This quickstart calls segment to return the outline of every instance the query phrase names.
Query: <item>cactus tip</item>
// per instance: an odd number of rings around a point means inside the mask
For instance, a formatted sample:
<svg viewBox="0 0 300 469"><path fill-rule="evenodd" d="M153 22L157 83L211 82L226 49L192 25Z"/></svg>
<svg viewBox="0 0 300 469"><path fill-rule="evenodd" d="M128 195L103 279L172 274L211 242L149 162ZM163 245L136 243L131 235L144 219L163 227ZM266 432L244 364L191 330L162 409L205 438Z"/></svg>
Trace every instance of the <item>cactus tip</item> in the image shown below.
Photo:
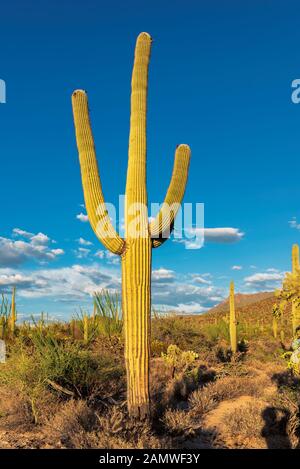
<svg viewBox="0 0 300 469"><path fill-rule="evenodd" d="M72 97L74 98L78 96L86 96L87 94L85 90L81 89L77 89L73 92Z"/></svg>

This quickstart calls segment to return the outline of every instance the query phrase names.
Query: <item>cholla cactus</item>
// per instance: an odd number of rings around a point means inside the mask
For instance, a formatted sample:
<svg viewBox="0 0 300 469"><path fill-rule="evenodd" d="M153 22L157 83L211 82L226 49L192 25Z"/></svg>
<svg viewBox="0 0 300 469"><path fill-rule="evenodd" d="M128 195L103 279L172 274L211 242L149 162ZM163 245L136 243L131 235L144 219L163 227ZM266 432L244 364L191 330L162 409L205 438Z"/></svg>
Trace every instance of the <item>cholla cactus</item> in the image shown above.
<svg viewBox="0 0 300 469"><path fill-rule="evenodd" d="M230 286L230 296L229 300L230 306L230 319L229 324L230 338L230 342L232 354L237 352L237 326L235 310L234 291L234 283L235 282L231 281Z"/></svg>
<svg viewBox="0 0 300 469"><path fill-rule="evenodd" d="M168 346L166 354L162 353L162 357L167 364L171 366L172 370L172 377L181 372L185 372L190 369L193 364L198 357L198 354L192 351L183 351L177 346L172 344Z"/></svg>
<svg viewBox="0 0 300 469"><path fill-rule="evenodd" d="M131 86L131 107L129 149L125 205L125 239L121 238L114 228L108 215L106 208L98 171L94 144L89 117L87 96L84 91L78 90L73 93L72 100L77 143L79 154L86 209L91 226L102 243L113 253L121 256L122 264L122 298L125 339L125 358L127 373L127 395L129 415L144 418L150 414L149 384L150 330L151 298L151 265L152 249L160 246L168 237L173 227L175 217L183 197L187 180L190 157L190 148L186 145L179 145L176 150L174 167L170 185L163 205L155 220L149 224L147 207L146 170L146 119L147 97L148 67L152 40L148 33L143 32L137 38Z"/></svg>

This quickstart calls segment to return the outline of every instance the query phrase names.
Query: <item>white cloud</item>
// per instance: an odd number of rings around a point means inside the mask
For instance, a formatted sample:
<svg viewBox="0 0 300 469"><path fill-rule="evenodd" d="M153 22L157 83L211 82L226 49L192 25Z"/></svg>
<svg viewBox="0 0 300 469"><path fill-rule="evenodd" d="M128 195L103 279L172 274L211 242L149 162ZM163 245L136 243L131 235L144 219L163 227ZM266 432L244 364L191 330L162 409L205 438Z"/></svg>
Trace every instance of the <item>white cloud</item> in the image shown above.
<svg viewBox="0 0 300 469"><path fill-rule="evenodd" d="M276 269L268 269L266 272L256 273L250 276L245 277L244 280L246 288L250 288L254 291L271 291L276 289L280 287L285 273L284 272L274 271Z"/></svg>
<svg viewBox="0 0 300 469"><path fill-rule="evenodd" d="M86 302L90 302L90 295L102 289L121 291L121 281L119 268L116 272L113 265L105 267L98 262L91 265L80 265L76 264L69 267L51 268L41 268L37 270L19 270L15 268L0 269L0 293L6 293L11 292L11 286L17 286L19 298L38 301L43 297L46 305L50 302L57 304L55 310L64 309L64 305L80 306ZM194 274L180 275L179 280L173 270L162 267L153 271L152 294L153 306L158 309L172 310L178 312L199 313L204 311L223 300L227 295L226 291L211 284L196 284Z"/></svg>
<svg viewBox="0 0 300 469"><path fill-rule="evenodd" d="M85 246L89 246L93 245L93 243L89 241L84 239L85 238L80 237L77 241L80 245Z"/></svg>
<svg viewBox="0 0 300 469"><path fill-rule="evenodd" d="M77 258L81 259L86 258L88 257L91 251L91 250L86 248L80 247L78 249L74 251L75 254Z"/></svg>
<svg viewBox="0 0 300 469"><path fill-rule="evenodd" d="M210 274L201 274L203 275L197 274L191 274L191 276L193 280L193 282L200 284L204 284L208 285L212 283L211 280L209 280L207 279L211 277Z"/></svg>
<svg viewBox="0 0 300 469"><path fill-rule="evenodd" d="M233 270L237 270L236 271L242 270L242 266L238 265L234 265L230 268Z"/></svg>
<svg viewBox="0 0 300 469"><path fill-rule="evenodd" d="M99 250L93 255L96 257L100 259L104 259L105 255L105 251L101 250Z"/></svg>
<svg viewBox="0 0 300 469"><path fill-rule="evenodd" d="M77 219L82 222L88 222L88 216L85 214L81 212L82 213L80 213L77 215L76 216Z"/></svg>
<svg viewBox="0 0 300 469"><path fill-rule="evenodd" d="M204 231L204 237L206 242L225 243L234 243L240 241L244 235L245 234L238 229L236 228L205 228Z"/></svg>
<svg viewBox="0 0 300 469"><path fill-rule="evenodd" d="M74 302L84 300L95 291L105 288L111 290L120 289L120 279L115 273L105 270L96 264L90 266L74 265L70 267L47 269L42 269L34 271L21 272L14 269L0 269L0 292L6 292L10 290L11 286L17 286L18 290L18 296L25 298L51 298L56 302Z"/></svg>
<svg viewBox="0 0 300 469"><path fill-rule="evenodd" d="M178 237L178 232L176 232L173 241L179 243L183 243L186 249L198 249L202 247L204 242L224 244L236 243L242 239L245 234L237 228L229 228L185 228L182 238Z"/></svg>
<svg viewBox="0 0 300 469"><path fill-rule="evenodd" d="M18 228L13 229L13 237L22 238L17 240L3 237L0 237L0 265L5 266L16 266L28 261L37 260L35 261L44 262L54 260L65 252L61 249L52 249L48 246L52 241L48 236L42 233L34 234Z"/></svg>
<svg viewBox="0 0 300 469"><path fill-rule="evenodd" d="M168 283L173 282L173 281L175 277L174 271L166 269L161 267L161 268L152 271L152 281L154 284L157 283Z"/></svg>
<svg viewBox="0 0 300 469"><path fill-rule="evenodd" d="M94 255L95 257L105 260L107 264L112 264L116 265L120 263L120 257L117 255L107 250L98 250Z"/></svg>
<svg viewBox="0 0 300 469"><path fill-rule="evenodd" d="M300 230L300 224L297 223L297 221L296 217L292 217L292 218L293 219L288 222L290 226L290 227L295 229Z"/></svg>

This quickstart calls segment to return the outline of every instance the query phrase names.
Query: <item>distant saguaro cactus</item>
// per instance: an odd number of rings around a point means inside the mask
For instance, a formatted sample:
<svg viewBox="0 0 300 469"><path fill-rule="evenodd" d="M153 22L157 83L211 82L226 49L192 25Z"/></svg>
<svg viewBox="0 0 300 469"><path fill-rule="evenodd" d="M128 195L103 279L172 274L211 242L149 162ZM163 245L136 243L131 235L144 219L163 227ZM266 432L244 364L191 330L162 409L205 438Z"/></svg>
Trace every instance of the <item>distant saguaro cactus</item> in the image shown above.
<svg viewBox="0 0 300 469"><path fill-rule="evenodd" d="M146 118L148 69L152 39L148 33L142 32L137 39L131 85L131 107L129 149L125 205L125 239L121 238L114 228L106 210L97 164L94 143L90 123L87 96L84 91L78 90L73 93L72 100L77 143L78 147L86 209L91 226L102 243L112 252L121 256L122 264L122 305L124 321L125 343L125 358L127 373L127 398L129 415L141 418L147 417L150 412L149 383L150 327L151 301L151 268L152 248L159 247L168 237L173 227L174 221L185 191L190 159L190 148L186 145L179 145L176 149L173 173L163 206L154 221L148 222L146 178ZM135 222L138 212L138 223Z"/></svg>
<svg viewBox="0 0 300 469"><path fill-rule="evenodd" d="M295 335L296 331L296 330L300 325L300 308L299 301L293 299L292 304L292 321L293 335ZM296 275L298 271L299 273L299 246L295 243L292 248L292 274Z"/></svg>
<svg viewBox="0 0 300 469"><path fill-rule="evenodd" d="M230 339L231 351L234 353L238 352L237 351L237 326L235 310L234 289L234 283L235 282L231 281L230 286L230 297L229 301L230 305L230 324L229 322Z"/></svg>
<svg viewBox="0 0 300 469"><path fill-rule="evenodd" d="M87 314L84 314L83 319L83 338L84 344L88 344L89 340L89 318Z"/></svg>
<svg viewBox="0 0 300 469"><path fill-rule="evenodd" d="M16 316L16 304L15 297L16 293L16 289L14 286L12 293L11 307L10 318L10 330L13 336L15 332L15 325L17 317Z"/></svg>

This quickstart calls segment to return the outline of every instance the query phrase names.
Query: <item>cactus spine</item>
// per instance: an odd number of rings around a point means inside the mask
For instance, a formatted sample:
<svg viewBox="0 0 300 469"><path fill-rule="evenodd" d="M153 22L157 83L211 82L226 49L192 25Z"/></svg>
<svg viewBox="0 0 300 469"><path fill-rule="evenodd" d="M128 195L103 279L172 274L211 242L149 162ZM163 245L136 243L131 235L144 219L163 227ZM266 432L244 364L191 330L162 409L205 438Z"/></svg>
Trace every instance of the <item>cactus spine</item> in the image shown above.
<svg viewBox="0 0 300 469"><path fill-rule="evenodd" d="M78 90L73 93L72 99L76 136L80 162L85 203L90 224L100 240L110 251L121 256L122 266L122 306L124 322L125 344L125 359L127 375L127 400L129 415L145 419L150 413L149 378L150 324L151 304L151 268L152 248L159 247L168 237L173 227L174 220L185 191L191 151L187 145L179 145L176 149L173 173L163 206L153 222L148 224L146 176L146 119L148 68L152 41L150 35L144 32L137 37L131 85L131 106L129 148L125 204L125 239L121 238L112 225L105 206L98 170L94 144L89 117L87 96L84 91ZM139 220L138 233L131 230L139 209ZM173 207L172 211L168 210L168 206Z"/></svg>
<svg viewBox="0 0 300 469"><path fill-rule="evenodd" d="M10 318L10 329L13 336L15 332L16 314L16 304L15 299L16 289L14 286L12 293L11 309Z"/></svg>
<svg viewBox="0 0 300 469"><path fill-rule="evenodd" d="M235 282L231 281L230 286L230 297L229 301L230 305L230 325L229 323L230 339L231 349L232 353L236 353L237 351L237 333L236 324L237 326L236 319L235 310L234 289L234 283Z"/></svg>

